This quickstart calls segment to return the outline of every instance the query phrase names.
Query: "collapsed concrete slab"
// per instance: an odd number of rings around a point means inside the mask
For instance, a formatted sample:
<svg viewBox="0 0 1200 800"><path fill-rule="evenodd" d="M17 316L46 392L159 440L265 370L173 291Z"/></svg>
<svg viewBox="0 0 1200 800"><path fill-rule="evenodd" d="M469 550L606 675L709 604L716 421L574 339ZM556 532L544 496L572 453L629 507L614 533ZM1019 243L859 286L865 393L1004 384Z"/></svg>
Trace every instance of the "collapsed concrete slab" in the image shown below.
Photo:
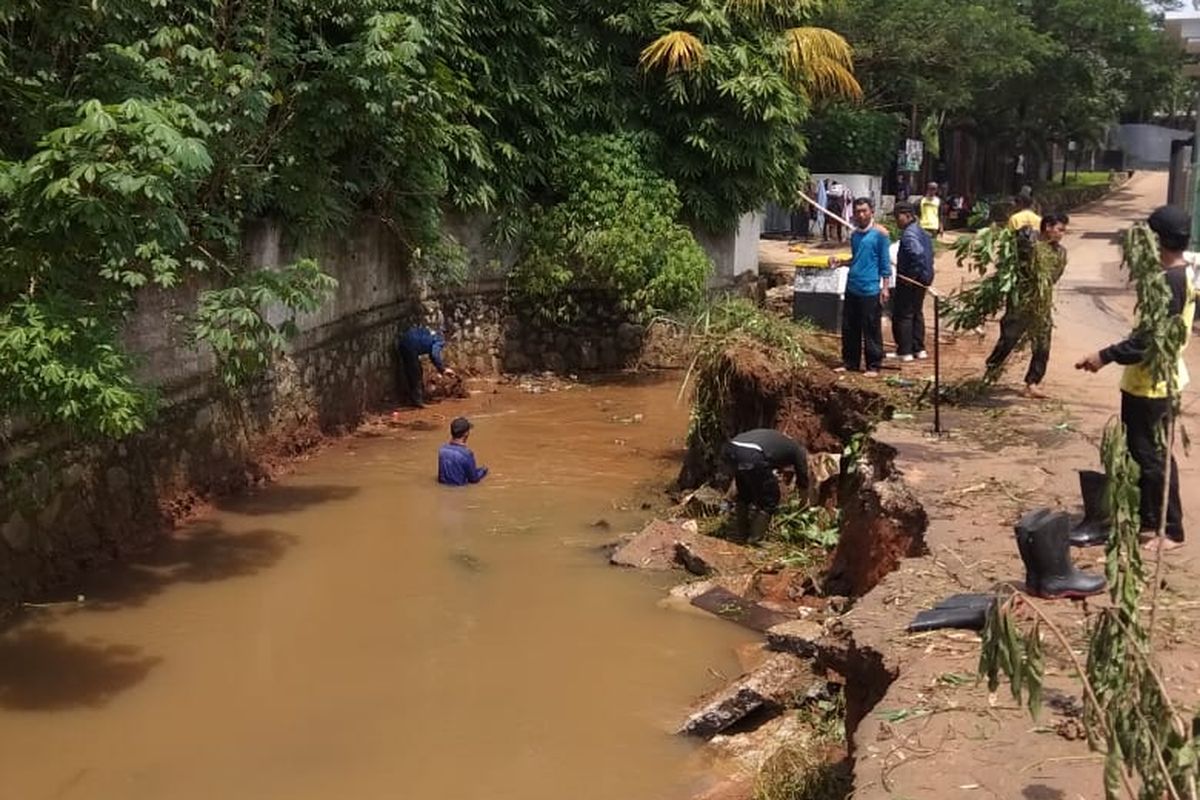
<svg viewBox="0 0 1200 800"><path fill-rule="evenodd" d="M789 653L799 657L812 658L818 654L819 643L824 634L824 626L817 621L800 619L789 621L770 628L766 633L768 646L771 650Z"/></svg>
<svg viewBox="0 0 1200 800"><path fill-rule="evenodd" d="M795 618L794 617L753 602L738 594L732 592L722 586L715 586L690 600L692 605L725 619L759 632L764 632L775 626Z"/></svg>
<svg viewBox="0 0 1200 800"><path fill-rule="evenodd" d="M725 540L700 534L694 521L654 520L641 531L617 547L610 557L610 562L617 565L652 570L664 571L682 567L696 576L733 575L753 572L756 566L751 549Z"/></svg>
<svg viewBox="0 0 1200 800"><path fill-rule="evenodd" d="M610 557L610 562L616 565L644 569L663 571L677 568L676 549L676 542L698 536L698 529L694 521L673 520L669 521L655 520L645 526L643 530L619 546Z"/></svg>
<svg viewBox="0 0 1200 800"><path fill-rule="evenodd" d="M778 652L766 660L761 666L700 701L677 730L678 734L709 738L753 714L762 711L777 711L790 705L824 683L812 670L809 662Z"/></svg>
<svg viewBox="0 0 1200 800"><path fill-rule="evenodd" d="M676 561L692 574L703 577L714 575L736 575L754 572L756 566L750 549L724 540L698 535L677 541L675 547Z"/></svg>

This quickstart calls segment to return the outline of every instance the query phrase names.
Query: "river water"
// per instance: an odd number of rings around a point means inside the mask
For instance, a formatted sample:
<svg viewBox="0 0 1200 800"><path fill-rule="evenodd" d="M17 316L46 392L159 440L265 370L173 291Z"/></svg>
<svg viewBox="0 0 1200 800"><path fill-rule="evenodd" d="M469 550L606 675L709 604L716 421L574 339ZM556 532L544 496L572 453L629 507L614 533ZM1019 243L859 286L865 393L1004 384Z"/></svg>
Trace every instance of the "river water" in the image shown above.
<svg viewBox="0 0 1200 800"><path fill-rule="evenodd" d="M729 623L657 607L672 578L610 568L597 549L621 531L636 529L649 513L640 507L677 470L686 423L673 381L583 387L538 396L510 387L433 407L340 441L272 488L226 504L138 560L82 585L83 604L30 611L0 636L0 797L111 800L403 798L438 800L676 800L689 792L693 750L669 732L694 697L737 671L734 650L752 637ZM477 425L469 444L493 472L480 486L454 490L435 484L436 450L452 415L468 413Z"/></svg>

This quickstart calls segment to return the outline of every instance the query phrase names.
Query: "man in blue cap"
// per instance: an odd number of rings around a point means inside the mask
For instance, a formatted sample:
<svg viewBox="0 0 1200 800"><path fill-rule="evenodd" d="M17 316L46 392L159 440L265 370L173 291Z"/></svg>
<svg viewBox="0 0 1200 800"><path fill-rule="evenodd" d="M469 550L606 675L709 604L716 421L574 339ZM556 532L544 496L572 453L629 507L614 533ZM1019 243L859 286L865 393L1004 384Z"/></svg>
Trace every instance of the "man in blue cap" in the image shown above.
<svg viewBox="0 0 1200 800"><path fill-rule="evenodd" d="M423 386L423 374L419 356L427 355L438 372L443 375L453 375L454 371L444 364L443 357L445 342L442 334L424 326L414 326L397 338L396 346L401 374L407 386L410 404L420 409L424 407ZM403 396L403 387L399 387L399 396Z"/></svg>
<svg viewBox="0 0 1200 800"><path fill-rule="evenodd" d="M474 454L466 444L472 425L466 418L460 417L453 420L450 426L451 441L441 446L438 461L438 482L444 485L463 486L480 482L488 473L488 468L477 466Z"/></svg>

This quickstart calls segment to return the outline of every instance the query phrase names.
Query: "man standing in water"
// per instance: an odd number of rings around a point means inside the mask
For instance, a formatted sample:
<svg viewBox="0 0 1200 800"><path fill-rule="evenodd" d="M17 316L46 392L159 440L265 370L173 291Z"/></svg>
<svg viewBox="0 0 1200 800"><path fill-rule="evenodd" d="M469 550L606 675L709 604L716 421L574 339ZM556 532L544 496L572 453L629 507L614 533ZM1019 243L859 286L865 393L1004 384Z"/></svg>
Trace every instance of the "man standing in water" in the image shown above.
<svg viewBox="0 0 1200 800"><path fill-rule="evenodd" d="M755 429L736 435L726 446L724 454L725 461L733 470L737 494L736 517L736 534L741 541L752 544L758 542L765 536L772 517L780 502L781 492L775 469L794 468L797 487L806 490L808 481L807 455L805 449L793 440L774 429Z"/></svg>
<svg viewBox="0 0 1200 800"><path fill-rule="evenodd" d="M1184 543L1184 527L1177 465L1172 455L1170 463L1170 479L1165 510L1163 504L1167 451L1165 447L1167 425L1172 409L1166 380L1156 382L1143 362L1152 344L1136 332L1132 336L1080 360L1075 368L1095 372L1114 362L1125 366L1121 384L1121 421L1125 425L1127 445L1131 456L1139 466L1140 518L1142 537L1147 548L1158 547L1157 533L1164 511L1166 515L1165 537L1161 545L1164 550L1176 549ZM1171 294L1169 314L1181 316L1189 339L1195 317L1196 301L1196 274L1185 255L1190 239L1191 221L1189 215L1177 206L1161 206L1149 216L1148 225L1159 239L1159 256ZM1189 383L1189 377L1183 355L1188 342L1185 338L1176 366L1175 387L1179 392Z"/></svg>
<svg viewBox="0 0 1200 800"><path fill-rule="evenodd" d="M451 441L441 446L438 459L438 482L444 485L459 486L478 483L489 473L487 467L477 467L474 454L466 444L472 425L466 418L460 417L453 420L450 426Z"/></svg>

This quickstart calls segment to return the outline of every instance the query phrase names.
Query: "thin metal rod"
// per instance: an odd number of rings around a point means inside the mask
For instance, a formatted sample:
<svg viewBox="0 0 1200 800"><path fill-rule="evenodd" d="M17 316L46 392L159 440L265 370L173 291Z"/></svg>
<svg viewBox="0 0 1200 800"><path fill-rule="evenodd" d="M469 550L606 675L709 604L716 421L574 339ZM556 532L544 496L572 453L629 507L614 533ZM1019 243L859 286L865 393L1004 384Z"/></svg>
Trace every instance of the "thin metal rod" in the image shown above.
<svg viewBox="0 0 1200 800"><path fill-rule="evenodd" d="M940 412L941 399L940 388L940 302L939 298L935 293L934 298L934 396L933 400L934 406L934 433L940 435L942 431Z"/></svg>

